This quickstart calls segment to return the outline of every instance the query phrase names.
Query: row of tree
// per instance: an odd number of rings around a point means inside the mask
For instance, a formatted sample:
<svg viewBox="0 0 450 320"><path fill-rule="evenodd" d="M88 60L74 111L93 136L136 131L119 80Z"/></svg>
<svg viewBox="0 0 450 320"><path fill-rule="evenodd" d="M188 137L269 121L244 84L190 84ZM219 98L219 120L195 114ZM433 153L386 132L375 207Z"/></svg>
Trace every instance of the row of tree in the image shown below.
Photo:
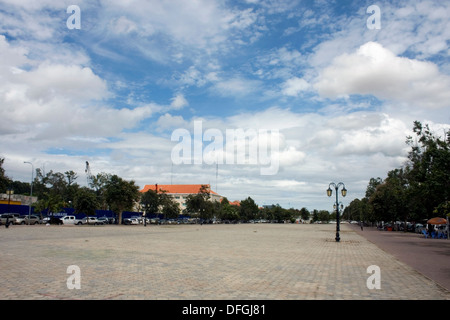
<svg viewBox="0 0 450 320"><path fill-rule="evenodd" d="M203 185L197 194L189 195L186 200L186 207L183 211L177 202L163 190L157 192L150 190L141 194L138 187L133 180L127 181L116 175L101 173L91 177L88 181L88 187L82 187L77 183L78 175L74 171L58 172L44 172L38 167L33 182L33 195L39 199L34 205L35 212L46 212L50 214L58 212L64 208L74 208L76 213L84 213L88 215L93 215L97 209L106 210L111 210L116 213L120 221L122 221L122 212L137 210L152 214L162 214L167 218L177 218L181 214L206 220L215 218L229 221L250 220L291 221L299 217L305 220L309 219L310 214L306 207L300 210L294 209L285 209L278 205L274 205L263 208L259 207L251 197L241 201L239 205L232 205L225 197L221 202L211 201L208 187ZM29 195L31 188L30 183L13 180L6 175L3 167L4 159L0 159L0 190L12 189L17 194ZM329 220L328 211L319 218L315 209L314 218L320 220Z"/></svg>
<svg viewBox="0 0 450 320"><path fill-rule="evenodd" d="M226 197L219 201L211 201L210 197L209 188L204 184L200 189L198 193L187 196L185 203L186 207L183 211L179 208L178 203L165 193L164 190L158 192L149 190L143 194L140 202L143 210L150 213L159 212L163 214L167 218L177 218L179 214L183 214L205 220L217 219L231 221L249 221L253 220L284 221L292 221L299 217L306 220L309 219L310 214L306 207L300 210L294 209L285 209L278 205L274 205L262 208L258 206L252 198L248 197L238 204L231 204Z"/></svg>
<svg viewBox="0 0 450 320"><path fill-rule="evenodd" d="M409 136L406 140L407 145L411 148L408 154L408 159L402 167L389 171L386 178L371 178L368 184L364 198L354 200L344 209L344 217L354 220L359 220L371 222L382 221L422 221L436 216L446 217L450 212L450 132L444 132L444 138L437 137L427 125L423 125L415 120L413 128L416 137Z"/></svg>
<svg viewBox="0 0 450 320"><path fill-rule="evenodd" d="M33 196L37 197L38 201L33 205L35 212L44 212L53 213L58 212L63 208L74 208L76 213L84 213L88 215L94 215L96 209L111 210L117 213L121 222L121 212L133 210L134 204L139 201L140 197L139 187L132 181L126 181L118 176L105 173L100 173L90 178L89 187L82 187L75 181L78 177L74 171L67 171L63 173L51 171L47 173L38 168L33 182ZM20 194L29 195L31 191L31 187L30 183L14 181L7 176L3 167L4 159L0 159L0 190L13 189L15 194Z"/></svg>
<svg viewBox="0 0 450 320"><path fill-rule="evenodd" d="M299 209L285 209L278 204L260 208L250 196L243 200L238 205L232 204L225 197L221 202L211 201L209 189L205 184L196 194L189 195L186 200L186 208L182 210L177 201L163 190L156 191L150 190L142 194L134 181L127 181L115 175L100 173L91 177L88 181L89 187L82 187L76 182L78 175L73 171L67 171L63 173L50 171L46 173L40 169L36 169L36 175L33 181L33 195L39 199L34 205L35 212L45 212L49 214L61 211L64 208L74 208L76 213L84 213L88 215L94 215L96 209L111 210L116 213L120 222L122 212L137 210L152 214L162 214L166 219L177 218L181 214L206 220L215 219L234 221L266 220L271 221L294 221L298 218L308 221L311 216L313 221L328 221L336 217L324 210L315 210L311 213L305 208ZM11 188L17 194L30 195L30 183L15 181L6 176L3 167L4 159L0 159L0 188L4 190Z"/></svg>

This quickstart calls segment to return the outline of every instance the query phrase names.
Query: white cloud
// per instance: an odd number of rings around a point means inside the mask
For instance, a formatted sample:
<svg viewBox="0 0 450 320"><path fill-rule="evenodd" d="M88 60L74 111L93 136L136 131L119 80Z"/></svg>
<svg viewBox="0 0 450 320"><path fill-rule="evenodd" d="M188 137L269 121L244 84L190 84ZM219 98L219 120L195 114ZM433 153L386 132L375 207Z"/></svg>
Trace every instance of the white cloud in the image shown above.
<svg viewBox="0 0 450 320"><path fill-rule="evenodd" d="M43 103L50 101L57 98L67 99L73 102L84 102L92 100L98 100L106 98L108 94L106 82L93 73L92 69L85 67L81 67L77 65L53 65L45 63L38 66L37 70L21 73L17 81L27 86L26 94L29 99L39 101Z"/></svg>
<svg viewBox="0 0 450 320"><path fill-rule="evenodd" d="M110 28L115 32L120 35L128 34L129 33L138 31L138 27L135 22L134 22L123 16L111 21L110 24Z"/></svg>
<svg viewBox="0 0 450 320"><path fill-rule="evenodd" d="M370 32L365 26L365 8L336 15L335 6L322 1L310 5L299 1L249 0L240 4L223 1L148 1L142 0L79 2L82 12L82 30L70 33L65 26L67 4L52 1L4 0L0 12L0 40L0 103L3 113L1 155L6 157L8 173L28 181L29 167L22 162L32 160L38 166L63 172L72 169L80 173L81 183L85 160L90 160L93 172L111 172L137 181L139 185L155 183L183 183L215 183L216 169L212 164L173 166L169 155L174 144L166 134L178 127L192 131L194 120L203 120L203 130L216 129L224 134L228 128L279 130L279 172L273 176L260 176L260 166L222 164L218 171L219 192L234 200L251 195L259 204L281 203L322 209L328 184L333 180L344 180L350 192L348 200L357 192L364 189L370 177L384 176L388 170L400 166L405 159L405 139L413 120L424 119L424 123L449 122L442 116L448 108L449 67L446 58L450 36L448 22L450 4L446 2L418 1L382 2L382 30ZM251 94L258 99L259 111L250 99L247 112L230 105L225 116L214 108L197 113L203 118L193 118L187 106L198 111L196 102L206 105ZM387 102L376 102L369 94ZM315 88L322 96L313 97ZM333 99L354 95L351 99ZM239 101L239 108L248 107Z"/></svg>
<svg viewBox="0 0 450 320"><path fill-rule="evenodd" d="M310 87L309 83L303 79L301 78L295 77L290 79L289 79L282 84L282 92L284 95L291 96L297 96L302 92L308 90Z"/></svg>
<svg viewBox="0 0 450 320"><path fill-rule="evenodd" d="M367 155L381 153L388 157L399 157L405 155L408 148L405 143L405 138L410 132L409 128L401 121L397 119L393 119L385 115L379 122L365 125L359 125L358 128L351 129L347 127L340 133L341 138L335 149L337 154L352 154L356 155L360 154ZM363 120L359 117L354 117L351 115L338 119L344 122L355 120Z"/></svg>
<svg viewBox="0 0 450 320"><path fill-rule="evenodd" d="M183 94L179 93L174 97L173 96L172 101L170 106L174 109L177 110L189 105L188 101L185 98Z"/></svg>
<svg viewBox="0 0 450 320"><path fill-rule="evenodd" d="M53 64L49 61L32 61L27 57L28 51L20 47L14 47L9 44L4 37L0 37L1 55L5 60L1 59L0 72L0 102L3 110L8 111L3 113L3 123L1 131L5 133L21 133L24 139L50 140L55 142L55 147L72 144L63 138L74 136L91 137L113 136L125 129L131 129L154 113L162 109L161 106L151 103L132 108L122 108L116 109L102 104L111 96L106 81L94 73L91 68L73 64L66 65L58 64ZM182 95L177 95L172 102L171 108L180 108L187 103Z"/></svg>
<svg viewBox="0 0 450 320"><path fill-rule="evenodd" d="M183 128L187 127L188 123L180 116L173 116L167 113L159 117L158 121L156 123L157 129L161 131L172 130L178 128Z"/></svg>
<svg viewBox="0 0 450 320"><path fill-rule="evenodd" d="M101 6L102 14L99 26L103 26L99 32L106 35L113 35L106 29L114 26L117 33L133 31L141 39L141 43L150 44L152 40L158 38L163 39L168 45L164 47L134 45L134 38L129 39L130 45L141 50L147 50L164 52L171 51L171 54L165 57L159 53L143 53L164 60L169 56L173 56L175 51L181 52L185 55L189 52L206 52L210 53L225 49L233 43L235 39L245 37L245 31L252 28L257 19L257 14L250 9L238 10L226 7L222 2L201 0L197 1L184 1L180 0L168 1L151 1L137 0L132 3L121 1L103 1ZM120 19L116 18L120 13Z"/></svg>
<svg viewBox="0 0 450 320"><path fill-rule="evenodd" d="M330 98L357 94L366 95L373 95L383 100L392 100L402 103L402 102L419 107L431 108L450 107L450 91L446 90L450 85L450 77L440 73L436 65L432 63L397 56L376 42L368 42L360 47L355 53L342 55L335 58L331 65L322 70L315 86L320 95Z"/></svg>
<svg viewBox="0 0 450 320"><path fill-rule="evenodd" d="M256 92L260 84L259 80L252 80L239 77L232 78L218 81L213 85L213 91L222 96L239 96L246 95L251 93Z"/></svg>

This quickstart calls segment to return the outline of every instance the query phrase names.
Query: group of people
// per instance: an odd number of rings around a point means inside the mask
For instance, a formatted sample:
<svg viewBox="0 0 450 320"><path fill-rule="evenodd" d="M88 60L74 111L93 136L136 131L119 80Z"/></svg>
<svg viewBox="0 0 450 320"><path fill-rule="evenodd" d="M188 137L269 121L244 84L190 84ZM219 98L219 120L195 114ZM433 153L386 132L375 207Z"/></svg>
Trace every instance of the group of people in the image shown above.
<svg viewBox="0 0 450 320"><path fill-rule="evenodd" d="M444 229L441 230L439 229L436 230L435 226L432 224L428 224L428 228L426 229L427 235L433 238L444 238L444 239L448 238L447 231Z"/></svg>

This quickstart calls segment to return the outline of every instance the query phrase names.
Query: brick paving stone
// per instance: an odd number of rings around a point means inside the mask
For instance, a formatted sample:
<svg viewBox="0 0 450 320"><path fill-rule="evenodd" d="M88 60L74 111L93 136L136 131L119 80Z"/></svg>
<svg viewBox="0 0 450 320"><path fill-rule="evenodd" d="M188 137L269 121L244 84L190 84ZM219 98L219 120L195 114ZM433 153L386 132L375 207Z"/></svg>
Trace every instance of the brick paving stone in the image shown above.
<svg viewBox="0 0 450 320"><path fill-rule="evenodd" d="M32 299L64 300L69 299L132 300L246 300L400 300L450 300L450 293L430 279L375 245L344 224L341 228L341 242L335 243L335 225L273 224L247 224L231 225L220 224L216 225L132 226L13 226L9 228L0 228L0 270L9 277L0 277L0 300ZM370 265L380 266L381 274L381 289L367 289L367 279L372 275L366 272ZM77 265L81 271L81 289L68 289L67 280L71 275L66 272L69 265Z"/></svg>

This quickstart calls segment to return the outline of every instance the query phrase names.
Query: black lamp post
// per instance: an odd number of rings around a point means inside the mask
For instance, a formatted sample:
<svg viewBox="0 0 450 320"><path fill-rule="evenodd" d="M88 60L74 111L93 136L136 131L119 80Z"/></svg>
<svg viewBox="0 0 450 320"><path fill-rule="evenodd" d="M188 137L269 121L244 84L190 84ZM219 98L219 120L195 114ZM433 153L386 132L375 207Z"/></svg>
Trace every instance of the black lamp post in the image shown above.
<svg viewBox="0 0 450 320"><path fill-rule="evenodd" d="M332 191L331 186L333 186L335 190L336 196L336 205L335 203L336 209L336 239L335 237L336 242L340 242L339 230L340 232L340 223L339 210L338 191L339 187L343 187L341 191L342 196L345 197L347 193L347 189L345 187L344 183L340 182L337 185L333 182L329 184L329 188L327 190L327 195L330 197L332 195Z"/></svg>
<svg viewBox="0 0 450 320"><path fill-rule="evenodd" d="M11 187L8 187L7 191L8 197L8 213L5 225L6 228L8 228L10 223L13 223L9 221L9 216L11 215L10 204L11 194L15 193L14 192Z"/></svg>
<svg viewBox="0 0 450 320"><path fill-rule="evenodd" d="M33 179L34 167L32 163L30 162L25 161L24 163L30 164L32 168L31 172L31 176L30 193L30 201L29 206L28 219L28 223L30 226L31 219L30 221L31 209L32 204L33 190Z"/></svg>

